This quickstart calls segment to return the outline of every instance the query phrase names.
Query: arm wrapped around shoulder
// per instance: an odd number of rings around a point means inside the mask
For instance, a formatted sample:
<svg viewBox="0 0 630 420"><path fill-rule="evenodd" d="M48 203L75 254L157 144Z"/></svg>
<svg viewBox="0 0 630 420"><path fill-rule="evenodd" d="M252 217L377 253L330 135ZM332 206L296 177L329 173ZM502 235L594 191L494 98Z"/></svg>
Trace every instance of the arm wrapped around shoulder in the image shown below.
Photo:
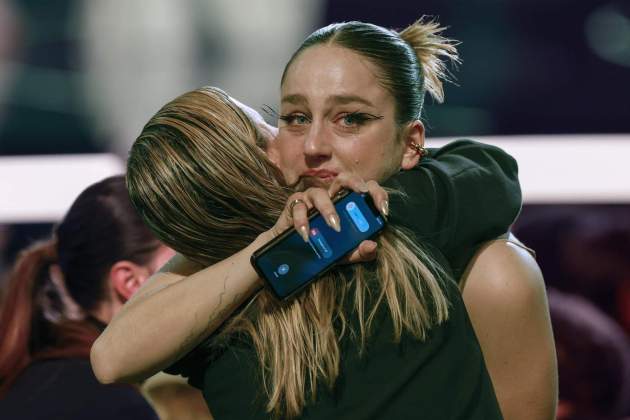
<svg viewBox="0 0 630 420"><path fill-rule="evenodd" d="M485 241L506 232L519 214L522 202L517 163L510 155L497 147L469 140L457 140L439 149L432 149L429 156L413 169L401 172L389 179L385 185L403 193L390 196L391 222L412 230L420 241L426 242L438 248L449 260L456 276L460 276L478 246Z"/></svg>

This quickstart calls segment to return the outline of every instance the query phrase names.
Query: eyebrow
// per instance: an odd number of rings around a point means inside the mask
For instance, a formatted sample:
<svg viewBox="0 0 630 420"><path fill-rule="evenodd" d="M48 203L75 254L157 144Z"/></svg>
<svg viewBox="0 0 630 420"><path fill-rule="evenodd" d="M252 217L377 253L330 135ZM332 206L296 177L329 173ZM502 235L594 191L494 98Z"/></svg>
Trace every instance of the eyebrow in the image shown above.
<svg viewBox="0 0 630 420"><path fill-rule="evenodd" d="M362 97L355 95L332 95L326 102L330 102L343 105L351 103L360 103L374 108L374 104L368 100Z"/></svg>
<svg viewBox="0 0 630 420"><path fill-rule="evenodd" d="M302 95L298 94L291 94L289 95L283 96L281 100L281 103L287 103L296 105L300 105L307 104L308 102L306 98Z"/></svg>
<svg viewBox="0 0 630 420"><path fill-rule="evenodd" d="M339 104L343 105L351 103L360 103L374 108L374 104L368 100L362 97L355 95L334 95L329 97L326 102L329 103ZM308 100L303 95L299 94L290 94L282 97L281 102L286 103L297 105L303 105L308 104Z"/></svg>

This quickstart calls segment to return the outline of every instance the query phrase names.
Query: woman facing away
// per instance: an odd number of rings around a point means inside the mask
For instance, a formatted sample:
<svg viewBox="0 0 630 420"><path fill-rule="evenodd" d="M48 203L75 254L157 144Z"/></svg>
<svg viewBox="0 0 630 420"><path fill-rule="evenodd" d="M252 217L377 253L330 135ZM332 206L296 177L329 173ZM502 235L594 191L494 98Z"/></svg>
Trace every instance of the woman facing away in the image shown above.
<svg viewBox="0 0 630 420"><path fill-rule="evenodd" d="M95 378L89 363L90 346L112 317L141 284L173 255L173 251L161 244L141 222L130 204L123 175L106 179L89 187L79 195L63 219L55 228L51 239L35 244L21 253L12 271L0 318L0 417L30 419L86 419L107 418L156 419L155 413L135 388L125 385L101 385Z"/></svg>
<svg viewBox="0 0 630 420"><path fill-rule="evenodd" d="M221 417L267 417L270 413L308 417L375 417L490 418L500 416L479 348L454 283L441 271L461 271L479 243L507 230L519 210L520 200L514 162L498 149L469 142L457 142L426 157L418 164L424 133L419 120L425 79L440 82L435 67L443 40L436 25L418 23L403 31L407 48L426 46L421 64L407 52L406 61L422 75L407 71L400 77L418 80L401 88L418 90L402 99L377 78L377 69L400 76L401 69L385 69L359 55L370 77L360 74L361 67L349 69L364 85L353 85L355 91L312 102L313 111L289 114L283 109L281 133L267 148L271 163L256 145L262 138L251 120L235 103L215 90L207 89L189 93L168 104L149 122L131 152L128 181L133 199L154 232L181 253L144 287L111 324L93 348L92 359L97 376L105 382L140 378L173 364L211 333L210 340L171 369L184 373L202 389L214 415ZM369 190L387 212L386 197L373 181L362 184L359 178L383 180L399 170L390 180L408 195L402 202L392 195L391 221L412 231L406 235L395 227L382 238L376 262L347 267L312 285L305 293L285 307L268 298L248 260L253 251L292 223L302 228L307 205L317 207L327 218L332 215L328 192L318 187L291 194L293 221L283 208L292 186L325 183L332 173L301 171L287 166L304 163L352 170L354 178L339 170L331 192L341 185ZM397 34L372 25L351 22L319 30L367 29L372 43L388 37L376 50L383 51L403 42ZM297 150L282 139L283 130L304 148L292 161L285 157ZM346 141L356 164L344 167L343 137ZM406 123L395 116L398 110L408 108L407 114L416 116ZM423 258L412 239L421 240L431 258ZM375 104L377 109L359 113L357 102ZM291 96L283 96L311 106L305 95ZM439 261L442 270L423 264L431 259ZM373 245L362 244L364 254L374 251ZM370 160L368 151L381 158Z"/></svg>

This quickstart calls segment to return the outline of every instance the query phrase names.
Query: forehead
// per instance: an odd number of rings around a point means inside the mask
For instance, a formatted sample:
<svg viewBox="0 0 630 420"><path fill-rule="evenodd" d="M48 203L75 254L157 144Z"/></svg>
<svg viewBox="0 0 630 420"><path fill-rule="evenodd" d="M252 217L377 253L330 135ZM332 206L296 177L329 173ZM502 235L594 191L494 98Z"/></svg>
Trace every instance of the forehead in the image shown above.
<svg viewBox="0 0 630 420"><path fill-rule="evenodd" d="M282 88L283 99L296 95L305 97L309 102L328 99L334 96L356 96L364 98L378 106L384 106L392 102L391 96L387 90L382 87L377 78L378 69L369 59L349 49L333 45L317 45L304 50L291 65L287 72Z"/></svg>

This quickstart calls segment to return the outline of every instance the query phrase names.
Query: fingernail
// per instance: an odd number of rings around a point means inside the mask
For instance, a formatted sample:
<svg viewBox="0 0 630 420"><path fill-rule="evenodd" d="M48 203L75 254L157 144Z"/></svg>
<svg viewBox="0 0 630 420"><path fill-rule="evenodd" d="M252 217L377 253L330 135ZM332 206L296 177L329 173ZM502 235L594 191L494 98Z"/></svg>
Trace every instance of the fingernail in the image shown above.
<svg viewBox="0 0 630 420"><path fill-rule="evenodd" d="M389 205L387 200L385 200L384 202L383 200L381 207L381 211L383 215L388 216L389 212Z"/></svg>
<svg viewBox="0 0 630 420"><path fill-rule="evenodd" d="M340 232L340 222L338 218L335 214L332 214L328 216L328 222L329 226L335 230L336 232Z"/></svg>
<svg viewBox="0 0 630 420"><path fill-rule="evenodd" d="M366 183L362 183L361 187L360 185L360 190L363 192L369 192L369 189L367 184Z"/></svg>
<svg viewBox="0 0 630 420"><path fill-rule="evenodd" d="M308 231L305 225L303 225L299 227L299 233L305 242L309 242L309 238Z"/></svg>

